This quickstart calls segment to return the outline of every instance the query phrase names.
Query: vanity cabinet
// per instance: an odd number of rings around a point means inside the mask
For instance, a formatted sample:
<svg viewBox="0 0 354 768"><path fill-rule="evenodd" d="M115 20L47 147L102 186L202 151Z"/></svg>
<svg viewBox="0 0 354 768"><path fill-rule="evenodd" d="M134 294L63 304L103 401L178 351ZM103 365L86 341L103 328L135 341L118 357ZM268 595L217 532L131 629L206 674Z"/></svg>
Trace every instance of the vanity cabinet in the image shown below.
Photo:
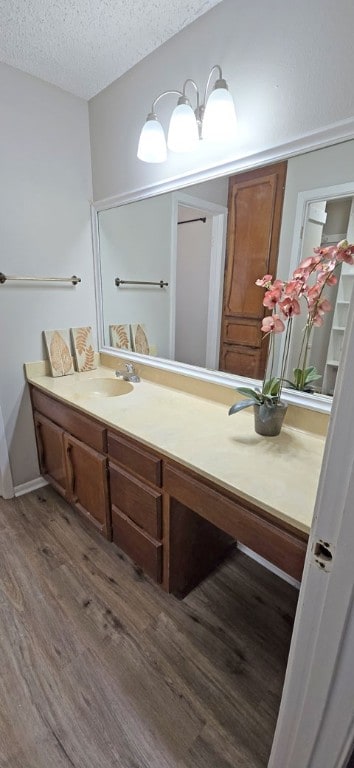
<svg viewBox="0 0 354 768"><path fill-rule="evenodd" d="M109 499L107 477L107 461L106 456L91 448L71 435L64 432L63 436L66 466L67 486L67 500L81 512L88 517L107 538L111 539L111 527L109 511Z"/></svg>
<svg viewBox="0 0 354 768"><path fill-rule="evenodd" d="M168 591L183 597L216 567L239 541L296 579L301 579L308 537L305 533L179 463L102 423L31 386L31 393L39 459L42 474L65 498L134 561L135 565Z"/></svg>
<svg viewBox="0 0 354 768"><path fill-rule="evenodd" d="M66 469L63 439L63 430L41 414L35 411L34 414L34 421L38 453L39 464L41 473L53 486L62 496L67 497L67 488Z"/></svg>
<svg viewBox="0 0 354 768"><path fill-rule="evenodd" d="M196 475L166 462L164 473L164 486L171 500L176 501L186 509L192 510L212 525L248 547L296 579L301 580L307 544L307 535L289 525L285 521L275 520L264 511L249 502L216 488L214 484L200 479Z"/></svg>
<svg viewBox="0 0 354 768"><path fill-rule="evenodd" d="M96 448L106 449L105 428L37 390L32 389L32 403L34 410L34 421L40 469L41 473L65 499L90 520L107 538L111 539L111 529L107 473L107 456ZM71 427L72 434L66 430ZM85 439L78 439L75 434Z"/></svg>

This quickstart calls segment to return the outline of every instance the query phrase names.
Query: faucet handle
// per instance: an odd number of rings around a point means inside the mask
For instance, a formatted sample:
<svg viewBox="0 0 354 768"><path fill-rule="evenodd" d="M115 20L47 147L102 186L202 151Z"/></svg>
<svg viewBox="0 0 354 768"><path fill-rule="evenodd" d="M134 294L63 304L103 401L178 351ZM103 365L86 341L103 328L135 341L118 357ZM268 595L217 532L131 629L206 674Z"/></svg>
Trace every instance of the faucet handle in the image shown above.
<svg viewBox="0 0 354 768"><path fill-rule="evenodd" d="M129 362L125 364L125 367L128 373L133 373L135 372L134 365L132 362Z"/></svg>

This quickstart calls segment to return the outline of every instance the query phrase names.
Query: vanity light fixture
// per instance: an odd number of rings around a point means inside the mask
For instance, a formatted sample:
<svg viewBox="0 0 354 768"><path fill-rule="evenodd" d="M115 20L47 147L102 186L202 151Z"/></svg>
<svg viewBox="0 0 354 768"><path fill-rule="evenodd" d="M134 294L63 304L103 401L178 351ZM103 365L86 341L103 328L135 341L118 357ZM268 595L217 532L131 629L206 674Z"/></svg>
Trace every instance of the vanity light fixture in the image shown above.
<svg viewBox="0 0 354 768"><path fill-rule="evenodd" d="M210 71L204 93L203 101L201 104L199 90L194 80L188 78L184 83L182 91L174 90L165 91L155 98L140 135L137 155L140 160L150 163L157 163L164 162L167 158L167 148L174 152L180 153L194 151L200 139L207 139L211 141L219 141L231 139L236 134L236 115L233 100L219 65L214 65ZM171 94L178 95L177 104L172 113L168 130L167 145L163 128L156 115L156 106L160 99ZM196 106L193 108L189 99L186 95L187 84L191 84L195 91ZM217 70L218 75L210 95L208 93L212 78Z"/></svg>

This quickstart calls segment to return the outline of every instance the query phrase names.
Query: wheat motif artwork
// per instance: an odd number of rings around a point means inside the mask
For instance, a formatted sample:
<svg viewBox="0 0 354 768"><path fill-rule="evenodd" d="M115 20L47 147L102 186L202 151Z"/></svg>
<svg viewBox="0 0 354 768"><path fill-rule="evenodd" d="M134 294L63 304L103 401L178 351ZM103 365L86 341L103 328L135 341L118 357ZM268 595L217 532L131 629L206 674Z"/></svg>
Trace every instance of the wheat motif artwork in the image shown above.
<svg viewBox="0 0 354 768"><path fill-rule="evenodd" d="M308 365L310 342L313 329L323 325L325 314L332 309L331 303L324 295L324 289L335 285L339 279L335 273L343 263L354 265L354 244L349 244L347 240L342 240L336 245L323 248L315 248L313 255L303 260L297 267L288 281L273 279L272 275L265 275L256 281L257 285L265 289L263 304L271 313L263 317L261 329L264 333L264 338L269 338L268 357L265 374L261 388L236 387L236 391L248 398L231 406L229 416L251 406L255 406L255 414L265 429L259 433L273 436L280 433L281 423L278 432L268 432L271 428L269 421L279 415L277 409L282 408L284 418L286 406L281 400L282 390L284 386L301 391L312 392L314 383L321 378L314 366ZM303 332L298 362L291 379L286 378L292 327L294 317L302 314L304 307L306 312L306 320ZM279 376L273 376L274 356L274 335L285 333Z"/></svg>
<svg viewBox="0 0 354 768"><path fill-rule="evenodd" d="M73 374L74 370L70 348L69 329L62 329L60 330L48 330L44 331L44 335L52 376L55 377Z"/></svg>
<svg viewBox="0 0 354 768"><path fill-rule="evenodd" d="M72 338L77 371L82 372L91 370L96 368L95 359L95 354L92 337L92 330L90 326L85 327L71 328L71 334Z"/></svg>

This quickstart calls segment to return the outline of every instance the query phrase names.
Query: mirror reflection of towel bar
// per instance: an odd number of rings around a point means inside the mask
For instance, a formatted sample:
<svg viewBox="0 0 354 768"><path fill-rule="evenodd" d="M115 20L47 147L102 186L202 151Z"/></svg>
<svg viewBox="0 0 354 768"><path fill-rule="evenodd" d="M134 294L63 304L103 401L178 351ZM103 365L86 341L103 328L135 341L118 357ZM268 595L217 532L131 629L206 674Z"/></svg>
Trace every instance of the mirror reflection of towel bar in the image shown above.
<svg viewBox="0 0 354 768"><path fill-rule="evenodd" d="M118 288L122 285L143 285L158 286L162 288L166 286L168 286L168 282L163 282L165 281L161 280L157 282L145 281L127 280L123 280L117 277L116 279L115 277L115 284Z"/></svg>
<svg viewBox="0 0 354 768"><path fill-rule="evenodd" d="M42 282L69 282L75 285L81 282L81 278L74 275L70 277L42 277L20 276L6 275L0 271L0 284L3 284L7 281L19 281Z"/></svg>
<svg viewBox="0 0 354 768"><path fill-rule="evenodd" d="M200 217L196 218L185 220L178 221L177 224L180 225L197 222L201 222L206 223L206 217Z"/></svg>

